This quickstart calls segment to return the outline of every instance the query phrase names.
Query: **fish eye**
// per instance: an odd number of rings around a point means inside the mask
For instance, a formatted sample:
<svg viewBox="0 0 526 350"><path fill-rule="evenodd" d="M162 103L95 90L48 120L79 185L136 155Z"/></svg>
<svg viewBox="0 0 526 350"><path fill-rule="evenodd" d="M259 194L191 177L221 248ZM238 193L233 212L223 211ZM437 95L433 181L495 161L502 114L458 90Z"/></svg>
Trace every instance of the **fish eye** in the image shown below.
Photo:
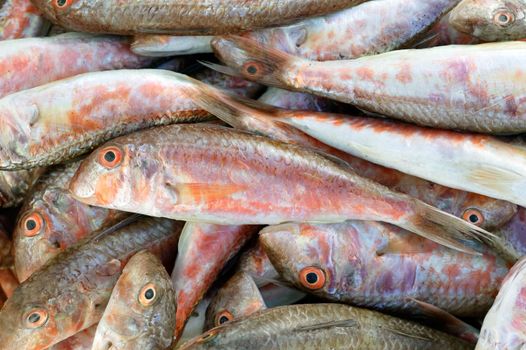
<svg viewBox="0 0 526 350"><path fill-rule="evenodd" d="M229 311L225 310L224 310L217 315L215 322L215 326L218 326L230 321L231 321L235 318L234 317Z"/></svg>
<svg viewBox="0 0 526 350"><path fill-rule="evenodd" d="M256 78L261 75L263 71L263 67L262 66L259 62L253 61L249 61L244 64L242 70L249 76Z"/></svg>
<svg viewBox="0 0 526 350"><path fill-rule="evenodd" d="M45 309L39 308L31 310L24 315L25 325L26 323L27 328L38 328L42 326L47 322L48 318L48 313Z"/></svg>
<svg viewBox="0 0 526 350"><path fill-rule="evenodd" d="M306 267L301 270L299 276L301 284L305 287L309 289L314 290L321 289L325 284L326 280L325 271L317 267Z"/></svg>
<svg viewBox="0 0 526 350"><path fill-rule="evenodd" d="M515 17L513 13L510 12L505 10L501 10L501 11L496 12L493 19L496 24L503 27L507 26L511 24L515 21Z"/></svg>
<svg viewBox="0 0 526 350"><path fill-rule="evenodd" d="M149 306L153 304L156 301L157 297L157 292L156 287L153 283L149 283L142 287L142 288L139 294L139 301L141 305L145 306Z"/></svg>
<svg viewBox="0 0 526 350"><path fill-rule="evenodd" d="M72 5L73 0L53 0L53 6L56 8L60 9L64 9Z"/></svg>
<svg viewBox="0 0 526 350"><path fill-rule="evenodd" d="M102 149L99 153L99 163L103 166L109 169L115 168L121 163L122 159L122 151L117 147L113 146L109 146Z"/></svg>
<svg viewBox="0 0 526 350"><path fill-rule="evenodd" d="M480 226L484 221L484 216L479 210L472 208L469 209L465 210L462 216L463 219L475 225Z"/></svg>
<svg viewBox="0 0 526 350"><path fill-rule="evenodd" d="M44 220L42 216L37 212L33 212L33 213L27 215L22 221L22 228L25 236L30 237L32 237L38 235L41 231L44 225Z"/></svg>

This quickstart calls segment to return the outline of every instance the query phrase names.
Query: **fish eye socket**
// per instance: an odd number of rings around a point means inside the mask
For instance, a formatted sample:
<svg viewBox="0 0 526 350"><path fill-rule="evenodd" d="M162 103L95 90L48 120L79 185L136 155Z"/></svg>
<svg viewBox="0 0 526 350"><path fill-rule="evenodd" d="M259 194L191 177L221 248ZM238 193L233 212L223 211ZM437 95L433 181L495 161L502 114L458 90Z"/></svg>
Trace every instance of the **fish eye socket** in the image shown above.
<svg viewBox="0 0 526 350"><path fill-rule="evenodd" d="M255 61L249 61L244 64L242 70L248 75L252 77L256 77L260 75L262 73L263 69L260 63Z"/></svg>
<svg viewBox="0 0 526 350"><path fill-rule="evenodd" d="M62 9L64 9L68 7L72 4L73 0L53 0L53 2L52 2L55 8Z"/></svg>
<svg viewBox="0 0 526 350"><path fill-rule="evenodd" d="M503 10L496 12L494 16L494 21L497 25L502 26L507 26L511 24L515 21L515 17L512 12L506 11L501 11Z"/></svg>
<svg viewBox="0 0 526 350"><path fill-rule="evenodd" d="M473 224L478 226L482 225L484 221L484 216L479 210L472 208L465 210L462 216L463 219Z"/></svg>
<svg viewBox="0 0 526 350"><path fill-rule="evenodd" d="M25 217L22 222L22 228L25 236L30 237L32 237L38 235L41 231L44 225L44 220L42 216L38 213L37 212L33 212Z"/></svg>
<svg viewBox="0 0 526 350"><path fill-rule="evenodd" d="M321 289L325 284L326 280L326 276L325 272L321 268L315 267L306 267L300 271L299 277L300 279L300 283L305 287L309 289L314 290Z"/></svg>
<svg viewBox="0 0 526 350"><path fill-rule="evenodd" d="M220 312L216 318L216 320L215 325L218 326L230 321L231 321L235 318L234 317L229 311L225 310L221 312Z"/></svg>
<svg viewBox="0 0 526 350"><path fill-rule="evenodd" d="M99 163L103 166L109 169L115 168L116 167L121 163L122 159L122 151L117 147L113 146L109 146L101 150L99 154Z"/></svg>
<svg viewBox="0 0 526 350"><path fill-rule="evenodd" d="M149 306L153 304L156 301L157 297L157 291L155 285L152 283L147 283L141 290L139 294L139 301L141 305L145 306Z"/></svg>
<svg viewBox="0 0 526 350"><path fill-rule="evenodd" d="M42 309L33 309L25 314L24 317L26 325L29 328L38 328L42 326L47 322L48 318L48 313L46 310Z"/></svg>

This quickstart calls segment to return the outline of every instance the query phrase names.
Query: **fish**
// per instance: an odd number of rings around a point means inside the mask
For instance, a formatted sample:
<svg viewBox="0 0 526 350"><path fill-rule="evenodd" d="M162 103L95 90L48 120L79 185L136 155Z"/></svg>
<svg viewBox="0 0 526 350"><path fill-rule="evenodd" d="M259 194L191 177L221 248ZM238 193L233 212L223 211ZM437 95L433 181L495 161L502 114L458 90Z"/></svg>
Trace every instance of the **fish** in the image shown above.
<svg viewBox="0 0 526 350"><path fill-rule="evenodd" d="M151 59L136 55L131 52L127 39L109 36L98 36L82 33L67 33L47 38L29 38L13 40L0 41L0 98L9 94L80 74L88 72L127 68L141 68L151 63Z"/></svg>
<svg viewBox="0 0 526 350"><path fill-rule="evenodd" d="M191 75L192 77L204 83L230 92L242 97L253 98L259 95L264 88L262 85L241 78L223 74L211 69L207 68Z"/></svg>
<svg viewBox="0 0 526 350"><path fill-rule="evenodd" d="M7 268L13 268L13 258L11 253L12 247L12 243L10 237L9 232L4 223L0 221L0 269Z"/></svg>
<svg viewBox="0 0 526 350"><path fill-rule="evenodd" d="M103 3L95 0L81 0L74 2L67 0L38 0L34 3L52 22L73 30L88 32L99 32L124 35L144 33L149 34L208 35L233 33L290 23L303 18L326 14L359 4L365 0L259 0L247 2L243 0L218 1L214 0L200 0L189 3L181 0L172 0L168 2L161 2L154 0L144 1L138 4L128 4L115 1Z"/></svg>
<svg viewBox="0 0 526 350"><path fill-rule="evenodd" d="M30 0L6 0L0 3L0 40L9 40L14 39L35 37L43 34L47 31L49 24L36 7L32 4Z"/></svg>
<svg viewBox="0 0 526 350"><path fill-rule="evenodd" d="M209 296L205 296L197 305L188 319L185 325L182 333L179 338L176 339L177 343L175 348L181 345L185 342L197 336L202 334L204 331L205 317L207 308L211 300Z"/></svg>
<svg viewBox="0 0 526 350"><path fill-rule="evenodd" d="M82 160L76 160L64 165L56 167L41 177L26 198L18 216L13 233L14 249L14 264L17 277L23 283L30 275L41 268L48 261L86 236L100 229L114 225L130 214L86 205L74 199L69 192L69 183L79 166Z"/></svg>
<svg viewBox="0 0 526 350"><path fill-rule="evenodd" d="M499 253L502 256L507 257L509 261L516 262L526 255L526 208L522 207L518 207L518 211L505 225L494 231L495 235L499 238L502 243Z"/></svg>
<svg viewBox="0 0 526 350"><path fill-rule="evenodd" d="M180 337L184 327L194 308L209 289L227 262L242 248L245 243L259 231L260 226L237 226L233 225L227 226L191 222L187 222L182 231L178 247L178 254L171 277L175 289L177 304L177 311L175 333L176 338Z"/></svg>
<svg viewBox="0 0 526 350"><path fill-rule="evenodd" d="M325 15L306 19L286 26L261 29L248 32L242 35L265 45L303 58L320 61L348 59L390 51L397 48L409 46L411 42L417 41L430 27L457 4L460 0L430 0L426 1L410 0L377 0L368 1L353 7ZM146 35L135 37L131 47L136 53L150 56L184 54L188 51L192 53L207 53L212 52L210 36L190 36Z"/></svg>
<svg viewBox="0 0 526 350"><path fill-rule="evenodd" d="M427 32L426 37L421 42L416 45L417 48L432 47L448 45L472 45L482 43L481 40L471 35L458 31L450 22L451 11L449 12Z"/></svg>
<svg viewBox="0 0 526 350"><path fill-rule="evenodd" d="M0 155L0 170L10 170L56 164L77 157L111 138L143 128L171 123L206 120L210 115L193 104L190 97L185 94L188 82L179 74L163 70L143 69L145 70L121 70L87 73L12 94L0 99L0 146L4 150Z"/></svg>
<svg viewBox="0 0 526 350"><path fill-rule="evenodd" d="M352 173L346 168L311 150L221 126L201 123L170 125L151 129L113 139L90 154L82 163L70 183L70 190L75 198L87 204L113 209L189 221L197 221L222 225L264 225L288 222L340 222L349 219L388 221L453 248L463 250L469 249L459 240L484 238L491 240L491 233L406 195L394 192L376 183ZM303 203L300 209L296 203Z"/></svg>
<svg viewBox="0 0 526 350"><path fill-rule="evenodd" d="M491 231L506 224L517 211L517 206L509 202L444 186L405 173L410 172L408 161L413 154L430 149L429 135L435 135L435 145L441 134L446 141L451 139L450 147L445 147L446 143L441 141L437 151L421 161L428 165L428 158L434 159L448 151L451 147L459 153L464 151L452 143L462 139L469 140L468 136L436 130L430 130L408 125L391 123L383 120L334 114L284 110L261 103L261 98L257 101L244 99L200 83L199 92L194 95L194 102L235 128L263 135L281 141L315 149L338 158L347 163L350 168L359 175L377 182L395 191L410 195L442 210ZM410 148L402 163L394 164L395 158L390 152L395 151L395 141L399 140L402 145L407 148L417 142L417 136L424 139L425 145L416 149ZM422 176L448 185L455 185L455 178L448 175L440 178L417 169L412 175ZM461 170L466 168L479 172L483 171L483 167L469 167L472 157L465 153L466 162L460 165L454 164L454 169L462 174ZM461 188L474 190L474 185L460 183ZM493 184L503 180L505 176L493 176ZM383 157L381 150L387 143L390 147L383 151L391 156ZM353 152L349 146L362 146L358 152ZM370 130L372 134L370 138L359 136ZM398 166L398 171L378 164L394 167ZM347 132L338 137L338 130ZM446 159L444 164L452 163L450 159ZM388 137L388 141L383 141L382 136ZM322 132L330 137L321 137ZM354 124L356 128L345 128ZM477 140L485 137L473 136ZM524 153L517 148L518 155ZM314 123L306 123L307 119ZM515 144L511 149L517 149Z"/></svg>
<svg viewBox="0 0 526 350"><path fill-rule="evenodd" d="M400 50L348 60L317 62L302 59L271 48L262 47L256 41L236 36L216 37L212 42L216 56L229 67L208 63L207 66L228 74L240 76L263 84L295 91L311 93L345 103L352 104L359 108L375 114L429 127L477 132L491 134L517 134L526 131L526 120L520 102L526 92L526 75L522 67L522 55L526 54L526 42L512 42L471 45L453 45L422 49Z"/></svg>
<svg viewBox="0 0 526 350"><path fill-rule="evenodd" d="M7 350L16 348L30 350L45 349L99 322L116 283L127 261L137 252L146 249L159 256L164 263L170 261L175 253L178 239L183 223L166 219L142 218L135 217L135 221L127 219L111 228L90 236L56 256L19 286L0 311L0 350Z"/></svg>
<svg viewBox="0 0 526 350"><path fill-rule="evenodd" d="M11 270L12 269L6 268L2 268L4 269L0 269L0 288L3 293L3 295L5 295L7 299L11 298L19 284L19 282L16 277Z"/></svg>
<svg viewBox="0 0 526 350"><path fill-rule="evenodd" d="M523 325L526 319L525 306L525 270L526 258L522 258L511 269L503 282L500 290L493 305L486 315L481 329L479 341L476 347L477 350L491 350L496 349L517 350L523 348L526 343L526 336Z"/></svg>
<svg viewBox="0 0 526 350"><path fill-rule="evenodd" d="M97 325L95 325L80 332L79 332L57 344L56 344L49 348L51 350L91 350L94 337L97 329Z"/></svg>
<svg viewBox="0 0 526 350"><path fill-rule="evenodd" d="M112 292L110 300L99 323L93 343L92 350L122 349L131 350L136 349L149 350L166 349L172 344L176 313L176 301L175 292L169 275L159 259L149 251L141 251L133 256L125 266Z"/></svg>
<svg viewBox="0 0 526 350"><path fill-rule="evenodd" d="M507 41L518 40L526 38L526 19L524 13L526 3L522 0L464 0L451 12L450 19L451 25L459 31L478 38L481 40L490 42L499 41Z"/></svg>
<svg viewBox="0 0 526 350"><path fill-rule="evenodd" d="M472 345L457 338L413 322L369 310L341 304L304 304L272 308L255 313L248 317L233 321L212 329L182 345L179 349L268 349L331 349L335 350L368 349L471 349Z"/></svg>
<svg viewBox="0 0 526 350"><path fill-rule="evenodd" d="M211 302L206 311L206 316L205 331L236 319L248 316L256 312L267 308L260 292L256 284L251 276L241 271L235 274L218 290L216 295L212 298Z"/></svg>
<svg viewBox="0 0 526 350"><path fill-rule="evenodd" d="M210 43L214 36L181 36L159 35L152 35L145 34L141 35L135 35L131 44L131 50L135 53L139 55L151 57L164 57L184 55L189 55L203 53L212 53L212 49Z"/></svg>
<svg viewBox="0 0 526 350"><path fill-rule="evenodd" d="M258 101L266 104L291 110L327 111L331 111L336 108L333 101L309 94L294 92L276 88L268 88L266 92L258 98Z"/></svg>
<svg viewBox="0 0 526 350"><path fill-rule="evenodd" d="M8 171L0 171L0 208L9 208L18 206L23 200L29 190L45 170L44 168L35 168L30 170Z"/></svg>
<svg viewBox="0 0 526 350"><path fill-rule="evenodd" d="M477 256L447 249L392 225L368 221L349 221L336 224L286 224L267 227L260 232L259 239L270 260L282 278L297 288L328 300L387 311L411 315L415 310L410 299L415 299L435 306L458 317L481 317L491 307L500 285L511 266L485 248L485 255Z"/></svg>

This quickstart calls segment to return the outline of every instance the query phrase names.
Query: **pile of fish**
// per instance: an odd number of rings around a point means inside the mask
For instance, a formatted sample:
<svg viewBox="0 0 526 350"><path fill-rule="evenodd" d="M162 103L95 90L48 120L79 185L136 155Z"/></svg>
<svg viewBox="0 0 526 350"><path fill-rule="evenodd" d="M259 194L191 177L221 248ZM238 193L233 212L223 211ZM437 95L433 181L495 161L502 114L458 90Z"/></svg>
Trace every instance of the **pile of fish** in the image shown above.
<svg viewBox="0 0 526 350"><path fill-rule="evenodd" d="M335 349L522 349L526 348L526 157L526 41L526 2L522 0L145 0L0 0L0 350Z"/></svg>

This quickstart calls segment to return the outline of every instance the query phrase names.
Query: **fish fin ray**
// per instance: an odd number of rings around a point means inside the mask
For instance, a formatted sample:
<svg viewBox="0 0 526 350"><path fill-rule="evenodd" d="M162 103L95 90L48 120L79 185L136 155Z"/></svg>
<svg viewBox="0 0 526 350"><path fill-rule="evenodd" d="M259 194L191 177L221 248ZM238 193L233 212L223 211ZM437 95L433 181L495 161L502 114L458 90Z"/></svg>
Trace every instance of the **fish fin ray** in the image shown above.
<svg viewBox="0 0 526 350"><path fill-rule="evenodd" d="M487 165L477 167L470 172L469 177L472 180L482 185L493 189L500 190L504 190L509 188L510 184L520 182L526 180L523 174L508 170L496 167L491 167Z"/></svg>

